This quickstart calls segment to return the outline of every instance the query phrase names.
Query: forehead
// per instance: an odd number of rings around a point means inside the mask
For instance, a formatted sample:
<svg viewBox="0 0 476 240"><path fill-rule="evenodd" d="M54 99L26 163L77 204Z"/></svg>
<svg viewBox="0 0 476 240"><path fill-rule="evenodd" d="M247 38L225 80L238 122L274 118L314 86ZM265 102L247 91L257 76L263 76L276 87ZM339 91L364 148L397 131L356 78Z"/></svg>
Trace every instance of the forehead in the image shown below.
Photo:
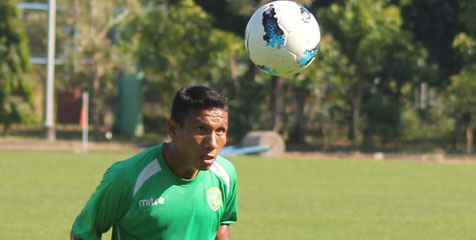
<svg viewBox="0 0 476 240"><path fill-rule="evenodd" d="M186 118L185 119L185 123L189 123L191 124L196 123L200 123L202 122L212 124L227 124L228 122L228 113L225 109L219 108L209 108L211 109L196 110L190 111Z"/></svg>

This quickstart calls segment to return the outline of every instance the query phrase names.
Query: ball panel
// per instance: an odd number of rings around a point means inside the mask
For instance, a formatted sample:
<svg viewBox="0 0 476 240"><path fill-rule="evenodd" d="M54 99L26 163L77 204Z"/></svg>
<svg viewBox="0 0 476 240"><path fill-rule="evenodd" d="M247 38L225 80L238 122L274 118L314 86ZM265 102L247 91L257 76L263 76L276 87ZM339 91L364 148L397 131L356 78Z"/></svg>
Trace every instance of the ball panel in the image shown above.
<svg viewBox="0 0 476 240"><path fill-rule="evenodd" d="M319 43L321 38L320 33L320 29L316 19L314 18L311 19L313 20L308 23L303 25L303 31L302 31L305 36L307 43L308 46L312 48L316 48Z"/></svg>
<svg viewBox="0 0 476 240"><path fill-rule="evenodd" d="M303 25L303 21L300 9L300 7L297 3L291 2L291 4L290 4L284 8L280 6L280 7L275 10L277 12L278 22L280 26L284 29L289 32L294 31L302 31Z"/></svg>
<svg viewBox="0 0 476 240"><path fill-rule="evenodd" d="M262 17L255 13L251 18L247 25L245 32L245 36L250 46L263 41L263 35L265 34L263 25L262 24Z"/></svg>
<svg viewBox="0 0 476 240"><path fill-rule="evenodd" d="M275 9L271 5L270 7L264 10L262 18L262 23L264 27L265 34L262 39L268 43L265 45L275 48L280 49L285 43L285 32L278 24L278 19L276 15Z"/></svg>
<svg viewBox="0 0 476 240"><path fill-rule="evenodd" d="M310 50L305 50L302 56L297 61L300 67L304 68L308 66L314 60L316 55L317 55L318 51L318 47L315 48Z"/></svg>
<svg viewBox="0 0 476 240"><path fill-rule="evenodd" d="M261 41L250 47L252 49L249 51L249 55L251 59L255 64L260 65L264 65L268 59L268 55L270 55L273 49L271 47L267 46L266 47L266 42L262 41Z"/></svg>
<svg viewBox="0 0 476 240"><path fill-rule="evenodd" d="M279 72L284 74L287 73L292 72L299 68L298 64L296 63L297 57L296 55L291 52L287 51L274 51L272 55L269 56L268 61L268 65Z"/></svg>
<svg viewBox="0 0 476 240"><path fill-rule="evenodd" d="M279 73L278 71L267 66L261 65L256 65L260 68L265 72L272 75L278 75Z"/></svg>
<svg viewBox="0 0 476 240"><path fill-rule="evenodd" d="M307 41L306 37L304 33L300 31L296 32L290 32L287 37L288 37L287 42L286 49L289 51L294 53L299 56L299 55L303 54L306 49L308 48Z"/></svg>

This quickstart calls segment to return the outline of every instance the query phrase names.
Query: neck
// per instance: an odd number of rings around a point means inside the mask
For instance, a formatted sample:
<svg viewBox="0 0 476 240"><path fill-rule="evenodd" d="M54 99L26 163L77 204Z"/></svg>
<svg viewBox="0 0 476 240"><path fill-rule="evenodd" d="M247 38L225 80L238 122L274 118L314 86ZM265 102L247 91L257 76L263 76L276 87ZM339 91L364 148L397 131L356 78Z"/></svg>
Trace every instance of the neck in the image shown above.
<svg viewBox="0 0 476 240"><path fill-rule="evenodd" d="M163 154L166 162L170 170L177 176L181 178L188 179L193 179L198 175L199 171L200 170L187 168L187 166L184 166L183 161L184 158L181 156L180 152L175 149L173 143L165 143L163 146Z"/></svg>

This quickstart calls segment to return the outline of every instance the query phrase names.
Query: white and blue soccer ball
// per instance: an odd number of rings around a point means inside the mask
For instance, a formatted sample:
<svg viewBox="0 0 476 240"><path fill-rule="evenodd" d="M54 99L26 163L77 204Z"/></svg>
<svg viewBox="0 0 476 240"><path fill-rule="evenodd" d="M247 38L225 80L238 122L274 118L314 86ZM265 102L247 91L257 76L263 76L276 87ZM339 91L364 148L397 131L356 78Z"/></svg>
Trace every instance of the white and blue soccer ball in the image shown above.
<svg viewBox="0 0 476 240"><path fill-rule="evenodd" d="M302 5L292 1L273 1L262 6L255 11L248 22L245 32L245 48L252 62L268 74L279 76L292 76L308 66L314 59L318 51L320 40L320 29L317 21L311 12Z"/></svg>

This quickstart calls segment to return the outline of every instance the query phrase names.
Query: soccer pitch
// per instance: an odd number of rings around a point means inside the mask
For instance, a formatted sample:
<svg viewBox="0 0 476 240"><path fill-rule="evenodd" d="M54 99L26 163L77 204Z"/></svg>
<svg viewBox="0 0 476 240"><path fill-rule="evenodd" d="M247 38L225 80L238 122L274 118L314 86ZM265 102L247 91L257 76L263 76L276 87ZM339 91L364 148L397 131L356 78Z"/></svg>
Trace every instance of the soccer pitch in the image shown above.
<svg viewBox="0 0 476 240"><path fill-rule="evenodd" d="M352 239L375 240L390 239L421 240L476 239L476 164L445 164L433 162L398 161L374 161L317 159L308 157L296 158L267 158L243 156L230 158L237 168L239 185L239 221L231 229L232 239ZM99 182L105 170L114 162L132 156L136 152L93 152L85 154L76 154L68 152L36 151L0 151L0 235L2 239L67 239L73 221Z"/></svg>

